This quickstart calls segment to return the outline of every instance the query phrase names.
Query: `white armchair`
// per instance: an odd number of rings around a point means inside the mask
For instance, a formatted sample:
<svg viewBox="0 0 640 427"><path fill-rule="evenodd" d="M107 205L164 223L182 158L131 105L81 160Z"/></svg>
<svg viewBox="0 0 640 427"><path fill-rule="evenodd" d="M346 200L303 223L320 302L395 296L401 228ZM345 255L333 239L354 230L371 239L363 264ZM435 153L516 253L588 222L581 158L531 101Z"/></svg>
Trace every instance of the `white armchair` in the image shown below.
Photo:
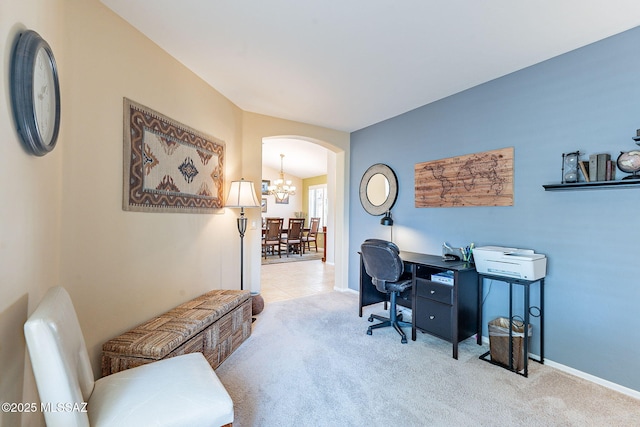
<svg viewBox="0 0 640 427"><path fill-rule="evenodd" d="M47 409L44 414L47 427L158 426L197 426L218 427L233 423L233 402L211 367L201 353L192 353L155 362L113 374L94 381L93 373L80 326L69 295L62 287L55 287L49 290L37 308L24 325L25 335L38 390L43 407Z"/></svg>

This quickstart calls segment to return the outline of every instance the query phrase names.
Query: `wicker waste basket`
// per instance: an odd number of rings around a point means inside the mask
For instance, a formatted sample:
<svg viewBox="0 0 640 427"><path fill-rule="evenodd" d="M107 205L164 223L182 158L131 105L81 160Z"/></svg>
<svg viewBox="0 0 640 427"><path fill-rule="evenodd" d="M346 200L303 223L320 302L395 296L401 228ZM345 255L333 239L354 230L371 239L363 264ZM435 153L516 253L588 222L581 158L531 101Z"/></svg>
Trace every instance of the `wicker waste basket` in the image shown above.
<svg viewBox="0 0 640 427"><path fill-rule="evenodd" d="M509 363L509 318L500 317L488 322L491 361L501 364L508 367ZM524 369L524 326L523 322L515 320L512 323L513 358L512 360L513 366L518 372ZM532 337L532 325L528 324L528 338Z"/></svg>

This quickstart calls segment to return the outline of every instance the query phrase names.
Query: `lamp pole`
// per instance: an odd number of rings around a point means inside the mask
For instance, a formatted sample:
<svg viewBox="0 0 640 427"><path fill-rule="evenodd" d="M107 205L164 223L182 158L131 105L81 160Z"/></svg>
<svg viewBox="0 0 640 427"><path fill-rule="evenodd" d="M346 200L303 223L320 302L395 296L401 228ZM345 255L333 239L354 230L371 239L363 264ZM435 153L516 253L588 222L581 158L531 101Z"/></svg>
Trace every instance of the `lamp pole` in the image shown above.
<svg viewBox="0 0 640 427"><path fill-rule="evenodd" d="M390 228L390 241L393 242L393 221L390 210L388 210L385 214L385 216L381 219L380 224L384 226L389 226Z"/></svg>
<svg viewBox="0 0 640 427"><path fill-rule="evenodd" d="M240 237L241 242L240 243L240 289L242 290L244 289L243 284L243 278L244 274L243 261L244 257L243 253L244 251L243 247L244 235L246 231L247 225L247 219L244 213L244 207L241 207L241 211L240 216L237 220L237 226Z"/></svg>

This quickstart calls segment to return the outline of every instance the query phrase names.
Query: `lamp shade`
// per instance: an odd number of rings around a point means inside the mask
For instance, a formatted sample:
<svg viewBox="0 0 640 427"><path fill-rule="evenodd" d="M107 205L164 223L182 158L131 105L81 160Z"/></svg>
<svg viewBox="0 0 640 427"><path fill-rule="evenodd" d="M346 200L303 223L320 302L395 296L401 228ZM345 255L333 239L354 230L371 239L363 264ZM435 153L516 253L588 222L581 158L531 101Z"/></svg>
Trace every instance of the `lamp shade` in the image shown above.
<svg viewBox="0 0 640 427"><path fill-rule="evenodd" d="M225 207L235 208L256 207L261 206L257 199L253 182L242 180L238 181L232 181L229 193Z"/></svg>
<svg viewBox="0 0 640 427"><path fill-rule="evenodd" d="M389 212L388 210L385 215L381 220L380 224L386 226L391 226L393 225L393 221L390 210Z"/></svg>

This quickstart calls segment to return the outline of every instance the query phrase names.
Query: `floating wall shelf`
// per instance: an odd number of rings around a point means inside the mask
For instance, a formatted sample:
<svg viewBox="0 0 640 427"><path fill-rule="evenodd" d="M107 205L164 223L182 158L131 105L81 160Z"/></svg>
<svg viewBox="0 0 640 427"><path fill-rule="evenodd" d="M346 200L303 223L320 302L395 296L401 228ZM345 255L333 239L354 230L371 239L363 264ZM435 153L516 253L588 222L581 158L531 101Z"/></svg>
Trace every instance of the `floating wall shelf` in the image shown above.
<svg viewBox="0 0 640 427"><path fill-rule="evenodd" d="M609 189L636 188L640 187L640 179L630 179L626 180L602 181L555 184L542 185L546 191L570 191L581 190L604 189Z"/></svg>

